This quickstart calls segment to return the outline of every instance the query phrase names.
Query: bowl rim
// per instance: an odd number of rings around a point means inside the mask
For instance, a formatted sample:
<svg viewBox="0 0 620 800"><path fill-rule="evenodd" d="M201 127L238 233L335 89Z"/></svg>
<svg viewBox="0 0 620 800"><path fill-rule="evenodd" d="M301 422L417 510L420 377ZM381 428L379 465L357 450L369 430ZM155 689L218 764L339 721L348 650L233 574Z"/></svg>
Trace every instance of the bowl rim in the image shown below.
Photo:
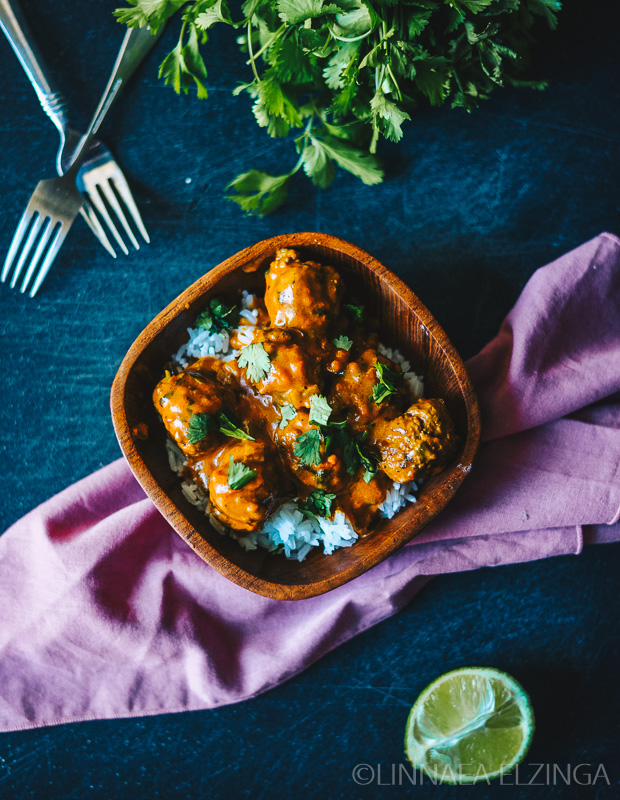
<svg viewBox="0 0 620 800"><path fill-rule="evenodd" d="M345 240L329 234L304 232L278 235L258 242L234 254L201 276L174 299L142 330L128 350L119 367L112 385L110 401L114 430L122 452L132 472L147 495L173 528L205 562L236 584L266 597L283 600L303 599L322 594L348 582L380 563L398 550L418 533L447 505L469 472L480 441L480 414L478 401L463 361L443 329L411 289L395 274L367 252ZM161 486L138 451L126 414L125 389L128 378L136 362L151 343L179 313L216 286L221 278L253 262L262 262L280 247L300 248L318 246L345 254L362 264L382 282L387 281L392 289L399 295L435 340L457 377L467 417L467 436L458 463L452 467L452 474L444 492L443 503L408 534L402 532L403 525L392 534L401 533L397 544L385 541L377 546L370 564L361 560L313 583L278 583L251 574L219 552L205 539Z"/></svg>

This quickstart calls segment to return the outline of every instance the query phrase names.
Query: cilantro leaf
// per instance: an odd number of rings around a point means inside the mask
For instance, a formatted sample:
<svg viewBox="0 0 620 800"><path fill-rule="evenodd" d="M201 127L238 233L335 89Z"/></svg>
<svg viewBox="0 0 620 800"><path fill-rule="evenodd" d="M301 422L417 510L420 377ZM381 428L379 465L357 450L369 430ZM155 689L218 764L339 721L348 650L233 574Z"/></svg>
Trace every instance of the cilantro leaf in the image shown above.
<svg viewBox="0 0 620 800"><path fill-rule="evenodd" d="M212 298L207 309L200 314L195 322L195 326L211 333L218 333L225 329L229 329L233 327L236 322L234 318L234 313L237 307L229 305L217 298Z"/></svg>
<svg viewBox="0 0 620 800"><path fill-rule="evenodd" d="M403 134L401 125L404 121L412 119L409 114L399 108L396 103L388 99L383 90L378 90L371 101L370 107L379 120L379 125L384 135L390 140L396 142L402 138Z"/></svg>
<svg viewBox="0 0 620 800"><path fill-rule="evenodd" d="M187 43L183 45L184 29L182 29L181 35L175 48L166 57L159 68L159 77L164 79L165 83L172 86L178 95L182 90L186 95L194 83L199 98L207 99L208 94L205 84L207 73L205 64L199 49L198 37L195 25L191 24L189 30Z"/></svg>
<svg viewBox="0 0 620 800"><path fill-rule="evenodd" d="M299 504L299 509L303 512L314 517L329 517L331 514L331 509L333 502L336 498L336 494L328 493L318 489L312 491L305 502Z"/></svg>
<svg viewBox="0 0 620 800"><path fill-rule="evenodd" d="M262 216L270 213L280 206L286 199L288 191L288 184L291 177L291 173L278 176L273 176L259 170L251 170L240 175L227 186L228 190L234 190L235 194L228 194L227 198L236 203L248 214L255 214Z"/></svg>
<svg viewBox="0 0 620 800"><path fill-rule="evenodd" d="M338 349L342 349L348 351L349 351L353 343L353 340L349 338L345 335L341 335L332 340L334 344Z"/></svg>
<svg viewBox="0 0 620 800"><path fill-rule="evenodd" d="M397 392L397 382L402 381L402 374L391 369L386 365L381 362L377 361L375 365L376 374L379 382L373 386L373 399L377 405L387 398L388 396Z"/></svg>
<svg viewBox="0 0 620 800"><path fill-rule="evenodd" d="M335 176L335 170L333 161L327 154L320 141L312 136L310 143L303 148L301 159L302 157L303 168L307 176L312 180L313 184L320 188L327 188L332 182Z"/></svg>
<svg viewBox="0 0 620 800"><path fill-rule="evenodd" d="M221 412L219 416L219 431L227 436L234 438L255 441L255 438L248 434L240 425L239 421L229 412Z"/></svg>
<svg viewBox="0 0 620 800"><path fill-rule="evenodd" d="M283 429L287 427L288 423L294 419L297 413L296 409L290 403L280 407L281 419L278 428Z"/></svg>
<svg viewBox="0 0 620 800"><path fill-rule="evenodd" d="M363 321L364 308L366 308L362 305L348 304L343 304L343 309L348 313L352 320L359 322Z"/></svg>
<svg viewBox="0 0 620 800"><path fill-rule="evenodd" d="M321 395L313 395L310 400L309 421L311 424L326 425L332 412L332 409L325 397Z"/></svg>
<svg viewBox="0 0 620 800"><path fill-rule="evenodd" d="M227 0L216 0L215 3L198 14L195 21L197 27L201 30L206 30L218 22L222 22L233 25L228 6Z"/></svg>
<svg viewBox="0 0 620 800"><path fill-rule="evenodd" d="M297 437L297 441L294 445L293 450L295 456L299 458L302 463L307 466L318 466L321 462L320 452L321 440L321 435L319 429L311 429Z"/></svg>
<svg viewBox="0 0 620 800"><path fill-rule="evenodd" d="M331 136L327 136L321 139L323 149L337 164L357 177L366 185L374 185L382 182L384 174L376 157Z"/></svg>
<svg viewBox="0 0 620 800"><path fill-rule="evenodd" d="M195 444L203 440L209 433L217 428L217 422L212 415L205 413L200 413L192 415L189 420L187 434L187 440L189 444Z"/></svg>
<svg viewBox="0 0 620 800"><path fill-rule="evenodd" d="M257 475L256 471L249 468L240 462L236 462L231 454L228 469L228 485L230 489L235 490L241 489Z"/></svg>
<svg viewBox="0 0 620 800"><path fill-rule="evenodd" d="M112 12L119 22L133 28L141 28L149 26L154 33L188 1L186 0L126 0L132 8L122 8Z"/></svg>
<svg viewBox="0 0 620 800"><path fill-rule="evenodd" d="M249 380L255 383L262 381L266 377L270 370L271 364L269 356L262 343L258 342L253 344L248 345L242 349L237 359L239 366L246 369L246 375Z"/></svg>

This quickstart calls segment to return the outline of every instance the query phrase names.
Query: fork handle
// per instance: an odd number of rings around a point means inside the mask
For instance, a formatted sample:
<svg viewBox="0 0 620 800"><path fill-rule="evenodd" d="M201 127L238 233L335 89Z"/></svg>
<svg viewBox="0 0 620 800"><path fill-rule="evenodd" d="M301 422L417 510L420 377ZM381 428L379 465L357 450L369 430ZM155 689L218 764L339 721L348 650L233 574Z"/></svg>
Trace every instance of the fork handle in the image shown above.
<svg viewBox="0 0 620 800"><path fill-rule="evenodd" d="M66 131L68 123L64 98L60 92L55 89L49 79L42 60L24 20L16 0L0 0L0 25L34 88L40 103L44 111L61 133Z"/></svg>
<svg viewBox="0 0 620 800"><path fill-rule="evenodd" d="M90 140L97 132L112 104L121 89L131 77L155 44L163 32L163 24L154 35L148 28L129 28L126 33L107 85L92 118L86 133L82 138L72 157L72 167L83 158ZM1 4L8 0L0 0Z"/></svg>

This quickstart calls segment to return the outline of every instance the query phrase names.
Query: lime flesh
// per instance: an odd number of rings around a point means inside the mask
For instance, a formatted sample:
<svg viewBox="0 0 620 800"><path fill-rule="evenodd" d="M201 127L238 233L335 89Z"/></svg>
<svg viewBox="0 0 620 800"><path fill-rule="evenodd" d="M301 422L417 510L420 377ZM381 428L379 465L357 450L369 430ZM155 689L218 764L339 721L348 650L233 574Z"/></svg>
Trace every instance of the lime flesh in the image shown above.
<svg viewBox="0 0 620 800"><path fill-rule="evenodd" d="M405 753L413 766L422 770L434 780L447 783L470 783L495 778L513 769L524 757L529 747L534 729L534 720L530 700L521 685L506 673L487 667L469 667L455 670L440 677L425 689L412 707L407 723L405 735Z"/></svg>

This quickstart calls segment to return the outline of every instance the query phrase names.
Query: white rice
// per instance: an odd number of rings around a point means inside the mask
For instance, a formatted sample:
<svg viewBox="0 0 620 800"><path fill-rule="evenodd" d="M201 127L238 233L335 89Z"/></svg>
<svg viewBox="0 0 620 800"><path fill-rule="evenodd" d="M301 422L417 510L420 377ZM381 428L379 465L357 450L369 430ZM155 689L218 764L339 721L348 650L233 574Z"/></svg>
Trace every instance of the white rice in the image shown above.
<svg viewBox="0 0 620 800"><path fill-rule="evenodd" d="M299 510L298 498L284 503L267 519L262 530L241 536L231 533L246 550L255 550L259 547L272 552L283 552L287 558L302 561L313 548L322 546L325 554L331 554L337 549L351 546L359 537L342 511L337 510L332 520L322 517L316 518ZM243 290L240 315L246 323L233 330L211 334L199 328L188 328L189 341L180 347L172 359L179 367L186 367L192 359L214 355L224 361L233 360L239 351L231 346L230 339L234 331L243 346L252 342L259 312L251 307L255 296ZM408 503L415 502L419 485L412 481L404 484L394 482L379 510L383 516L390 519ZM210 517L211 524L222 534L230 533L212 514L208 494L194 482L183 481L181 487L184 497ZM423 379L412 371L410 364L399 351L379 343L378 349L381 354L399 364L416 399L423 396L424 388ZM166 443L170 468L180 476L187 462L184 455L169 436Z"/></svg>

